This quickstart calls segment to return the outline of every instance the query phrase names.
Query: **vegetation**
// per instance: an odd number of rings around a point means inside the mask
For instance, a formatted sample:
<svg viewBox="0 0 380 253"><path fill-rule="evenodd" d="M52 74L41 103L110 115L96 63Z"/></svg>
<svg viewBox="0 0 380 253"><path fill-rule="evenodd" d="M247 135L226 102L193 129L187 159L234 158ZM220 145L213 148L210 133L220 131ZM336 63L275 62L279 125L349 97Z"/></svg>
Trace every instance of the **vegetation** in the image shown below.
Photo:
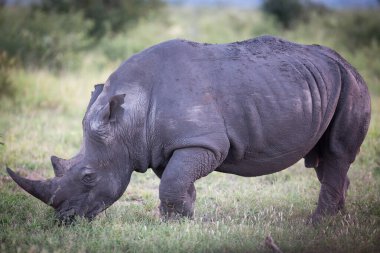
<svg viewBox="0 0 380 253"><path fill-rule="evenodd" d="M342 14L341 17L336 24L330 24L335 30L339 31L340 35L347 42L346 46L353 50L357 48L371 46L371 44L376 44L378 47L380 43L380 17L377 9L369 11L348 11Z"/></svg>
<svg viewBox="0 0 380 253"><path fill-rule="evenodd" d="M289 28L292 24L300 18L304 10L304 6L302 4L299 0L265 0L263 6L263 11L266 12L271 15L274 15L277 19L285 28Z"/></svg>
<svg viewBox="0 0 380 253"><path fill-rule="evenodd" d="M80 1L62 1L42 0L40 5L36 5L32 8L22 7L0 7L0 48L6 51L9 56L19 59L24 67L47 67L52 70L60 70L63 68L69 68L73 69L78 68L79 59L78 54L84 51L93 50L97 42L104 36L109 39L114 33L126 30L127 26L134 22L141 17L148 16L153 8L156 10L163 6L162 0L150 0L140 1L132 0L104 1L100 0Z"/></svg>
<svg viewBox="0 0 380 253"><path fill-rule="evenodd" d="M161 0L146 0L142 1L130 0L115 0L111 1L103 0L90 0L86 1L66 0L42 0L40 4L35 7L47 12L65 13L82 12L86 18L92 21L94 25L90 30L90 34L99 37L105 34L109 28L113 32L117 32L123 29L129 23L136 20L142 16L147 15L152 10L156 10L164 5Z"/></svg>
<svg viewBox="0 0 380 253"><path fill-rule="evenodd" d="M15 65L15 60L9 57L6 51L0 51L0 96L8 96L12 97L14 95L15 91L15 90L11 81L9 72L11 68Z"/></svg>
<svg viewBox="0 0 380 253"><path fill-rule="evenodd" d="M350 31L358 30L354 17L345 13L331 11L325 16L311 12L307 22L299 22L285 31L275 18L257 10L167 7L161 15L145 15L136 20L134 25L117 32L107 32L94 43L94 38L88 35L94 23L79 12L72 13L68 16L60 12L48 13L43 11L14 8L0 11L0 47L4 52L0 54L0 144L0 180L0 252L249 252L271 252L264 244L265 236L270 235L284 252L380 252L380 58L379 31L366 26L378 18L372 11L366 12L366 21L361 27L371 36L359 38L370 42L355 44L360 46L352 48L350 37ZM81 138L81 120L94 84L104 82L114 69L125 59L137 52L158 42L177 37L204 42L221 43L247 39L262 34L274 34L300 43L321 44L334 48L358 69L368 84L372 97L372 119L369 132L360 154L350 169L351 184L347 199L346 213L327 219L316 227L305 225L305 220L315 207L319 189L319 183L313 170L304 168L302 161L289 169L275 174L254 178L245 178L215 172L196 183L198 195L194 220L183 220L175 222L162 222L157 215L159 181L150 170L144 174L135 173L127 190L121 199L91 223L83 220L72 226L60 226L54 222L53 210L41 202L24 193L6 174L4 169L7 165L34 179L54 176L48 157L53 154L69 158L79 149Z"/></svg>
<svg viewBox="0 0 380 253"><path fill-rule="evenodd" d="M91 22L84 20L81 14L77 13L70 15L70 18L63 14L57 14L51 15L38 11L32 11L26 8L4 8L0 10L0 48L6 51L9 56L18 59L22 66L32 68L47 67L51 69L60 69L70 62L71 65L78 60L76 57L77 53L87 47L90 41L86 34L92 26Z"/></svg>

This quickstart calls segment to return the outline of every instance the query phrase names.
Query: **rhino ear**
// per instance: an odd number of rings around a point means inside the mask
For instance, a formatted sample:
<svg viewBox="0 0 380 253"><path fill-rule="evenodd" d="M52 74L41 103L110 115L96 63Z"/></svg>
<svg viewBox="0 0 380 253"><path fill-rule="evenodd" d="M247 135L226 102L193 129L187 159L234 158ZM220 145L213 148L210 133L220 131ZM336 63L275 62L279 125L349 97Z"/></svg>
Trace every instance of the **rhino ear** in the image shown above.
<svg viewBox="0 0 380 253"><path fill-rule="evenodd" d="M91 98L86 111L88 111L91 107L92 105L96 100L100 94L103 90L104 86L104 84L97 84L94 86L94 90L91 94Z"/></svg>
<svg viewBox="0 0 380 253"><path fill-rule="evenodd" d="M124 104L124 100L125 94L121 94L111 97L107 105L101 110L100 115L101 120L103 123L114 122L115 122L123 116L124 109L122 107L123 102Z"/></svg>

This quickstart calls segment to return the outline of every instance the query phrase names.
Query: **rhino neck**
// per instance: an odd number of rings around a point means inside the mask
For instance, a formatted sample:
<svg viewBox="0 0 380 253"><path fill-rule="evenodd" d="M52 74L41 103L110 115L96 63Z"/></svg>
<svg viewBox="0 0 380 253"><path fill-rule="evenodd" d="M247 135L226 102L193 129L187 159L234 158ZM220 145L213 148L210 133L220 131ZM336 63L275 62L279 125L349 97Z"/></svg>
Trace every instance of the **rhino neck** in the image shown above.
<svg viewBox="0 0 380 253"><path fill-rule="evenodd" d="M145 136L145 125L143 126L140 125L135 128L133 126L132 129L139 129L139 131L134 131L133 135L127 137L125 142L126 146L127 146L131 169L133 171L139 172L143 173L146 172L149 166L149 154L147 142Z"/></svg>
<svg viewBox="0 0 380 253"><path fill-rule="evenodd" d="M151 132L153 126L150 121L149 117L152 106L152 97L154 85L156 77L152 73L141 68L142 65L148 68L152 64L151 59L144 60L144 57L136 55L122 64L110 77L105 84L103 94L104 97L109 97L115 94L125 94L123 107L124 111L123 120L124 124L122 138L124 143L128 150L131 169L138 172L145 172L150 165L151 155L150 150L152 146L151 141L152 136Z"/></svg>
<svg viewBox="0 0 380 253"><path fill-rule="evenodd" d="M128 168L126 169L121 169L116 171L115 177L113 177L114 180L113 185L115 188L114 193L115 191L115 201L121 197L127 188L129 184L130 180L133 170L132 170Z"/></svg>
<svg viewBox="0 0 380 253"><path fill-rule="evenodd" d="M149 131L149 123L146 116L149 114L149 99L150 95L148 90L140 86L135 86L131 85L126 92L125 103L123 106L124 110L124 114L125 130L123 138L124 142L127 147L130 161L131 169L140 173L146 172L149 166L150 154L149 148L150 146L147 136Z"/></svg>

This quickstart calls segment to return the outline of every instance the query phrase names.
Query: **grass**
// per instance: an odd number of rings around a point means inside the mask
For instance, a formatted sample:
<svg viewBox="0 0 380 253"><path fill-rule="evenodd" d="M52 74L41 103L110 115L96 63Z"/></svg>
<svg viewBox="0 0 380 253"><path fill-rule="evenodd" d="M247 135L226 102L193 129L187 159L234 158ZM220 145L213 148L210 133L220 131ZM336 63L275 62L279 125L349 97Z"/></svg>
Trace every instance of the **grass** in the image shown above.
<svg viewBox="0 0 380 253"><path fill-rule="evenodd" d="M378 50L376 45L353 52L344 49L341 44L334 40L318 19L308 24L299 25L293 31L280 31L272 20L255 11L240 11L232 9L218 11L204 10L198 14L192 9L169 10L167 17L160 21L148 19L141 20L137 26L124 34L117 35L113 40L101 42L96 50L83 54L79 69L75 72L53 73L45 69L24 70L16 69L11 72L11 79L18 94L15 98L1 97L0 118L0 142L6 143L0 147L0 252L234 252L271 252L264 244L265 236L270 235L284 252L380 252L380 92L379 84L380 62L370 50ZM60 226L54 222L53 210L38 200L23 192L5 173L5 164L35 178L54 176L48 158L53 154L64 157L70 157L78 150L81 139L81 120L94 84L104 81L120 62L120 54L124 58L150 45L169 38L178 37L207 42L223 42L234 41L256 36L262 33L271 33L304 43L321 43L335 48L354 64L367 80L372 94L372 119L369 132L360 154L350 170L351 186L347 198L346 213L328 218L316 227L306 225L305 220L315 208L319 190L319 183L313 170L304 168L302 161L279 173L255 178L246 178L218 173L214 173L198 181L196 185L198 195L194 220L162 222L157 215L159 179L150 171L144 174L135 173L127 190L121 199L91 223L81 219L75 226Z"/></svg>

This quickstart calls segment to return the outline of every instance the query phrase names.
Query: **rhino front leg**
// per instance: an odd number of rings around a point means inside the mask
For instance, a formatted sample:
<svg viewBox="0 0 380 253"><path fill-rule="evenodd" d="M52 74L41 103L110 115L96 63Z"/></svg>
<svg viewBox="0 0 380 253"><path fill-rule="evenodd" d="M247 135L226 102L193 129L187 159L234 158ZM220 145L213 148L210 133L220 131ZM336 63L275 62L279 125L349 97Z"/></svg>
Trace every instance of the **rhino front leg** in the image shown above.
<svg viewBox="0 0 380 253"><path fill-rule="evenodd" d="M213 171L221 164L221 156L209 150L202 148L188 148L176 150L174 153L163 173L159 189L159 196L161 201L160 206L160 214L165 218L173 218L177 216L188 217L192 217L194 210L194 204L196 197L196 191L193 183L198 179L207 175Z"/></svg>

